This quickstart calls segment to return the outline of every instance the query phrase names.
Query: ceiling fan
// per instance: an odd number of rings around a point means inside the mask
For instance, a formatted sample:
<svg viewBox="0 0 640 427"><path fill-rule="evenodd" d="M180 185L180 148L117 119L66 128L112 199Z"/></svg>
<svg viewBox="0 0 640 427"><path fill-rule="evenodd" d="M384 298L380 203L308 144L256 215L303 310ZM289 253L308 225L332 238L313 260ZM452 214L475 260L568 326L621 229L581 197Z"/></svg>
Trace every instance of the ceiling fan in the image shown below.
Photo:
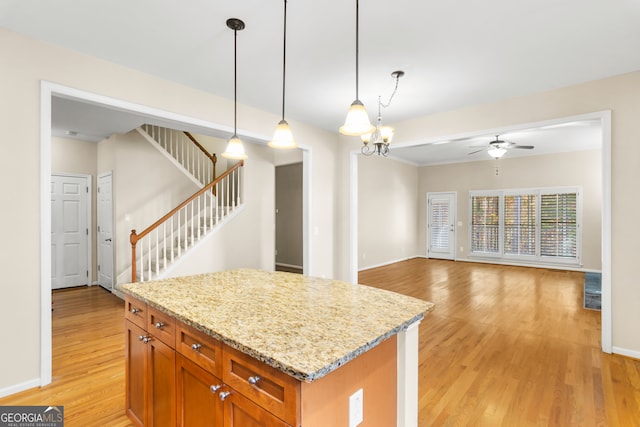
<svg viewBox="0 0 640 427"><path fill-rule="evenodd" d="M535 147L531 145L520 145L512 142L499 139L499 135L495 135L495 140L491 141L487 147L468 153L470 155L483 151L487 150L488 154L496 159L501 157L505 154L508 149L532 149Z"/></svg>

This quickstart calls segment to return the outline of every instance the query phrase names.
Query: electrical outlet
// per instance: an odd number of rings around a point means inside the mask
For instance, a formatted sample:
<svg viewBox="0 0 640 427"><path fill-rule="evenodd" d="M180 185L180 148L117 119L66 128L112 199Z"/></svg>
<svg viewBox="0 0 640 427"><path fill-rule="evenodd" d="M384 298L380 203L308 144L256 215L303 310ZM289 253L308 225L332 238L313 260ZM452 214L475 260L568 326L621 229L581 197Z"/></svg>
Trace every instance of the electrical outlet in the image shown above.
<svg viewBox="0 0 640 427"><path fill-rule="evenodd" d="M349 427L356 427L363 422L363 389L359 389L349 397Z"/></svg>

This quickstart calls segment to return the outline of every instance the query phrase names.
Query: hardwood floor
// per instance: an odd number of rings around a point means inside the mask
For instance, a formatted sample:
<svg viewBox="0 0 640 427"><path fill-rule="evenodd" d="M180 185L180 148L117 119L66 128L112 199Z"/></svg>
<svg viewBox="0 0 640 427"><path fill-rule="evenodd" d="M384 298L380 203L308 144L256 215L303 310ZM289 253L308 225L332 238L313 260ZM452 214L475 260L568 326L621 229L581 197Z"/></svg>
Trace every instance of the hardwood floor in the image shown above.
<svg viewBox="0 0 640 427"><path fill-rule="evenodd" d="M65 427L112 426L132 426L124 411L125 352L124 345L124 301L98 286L63 289L53 292L54 311L52 313L52 322L53 380L50 385L30 390L0 399L0 405L64 405Z"/></svg>
<svg viewBox="0 0 640 427"><path fill-rule="evenodd" d="M600 350L600 312L582 309L582 273L433 260L415 259L361 272L359 282L435 302L437 308L425 318L420 328L419 426L461 426L465 425L508 426L640 426L640 360L604 354ZM65 426L131 426L124 413L124 318L123 301L98 287L66 289L53 293L53 383L45 387L26 391L0 400L0 405L65 405Z"/></svg>
<svg viewBox="0 0 640 427"><path fill-rule="evenodd" d="M547 425L554 426L640 426L640 360L605 354L600 351L600 312L582 309L583 273L434 260L414 259L392 265L360 272L359 282L409 295L434 302L436 306L420 326L419 426L458 426L462 425L511 426Z"/></svg>

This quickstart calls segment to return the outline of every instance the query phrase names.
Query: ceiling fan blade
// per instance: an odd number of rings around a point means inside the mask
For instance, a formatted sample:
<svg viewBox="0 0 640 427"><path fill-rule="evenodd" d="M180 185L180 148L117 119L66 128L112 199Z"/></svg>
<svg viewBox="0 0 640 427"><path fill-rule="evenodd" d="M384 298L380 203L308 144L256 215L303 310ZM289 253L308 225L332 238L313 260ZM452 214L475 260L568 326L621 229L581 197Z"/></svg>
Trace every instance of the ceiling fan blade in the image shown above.
<svg viewBox="0 0 640 427"><path fill-rule="evenodd" d="M531 145L519 145L515 144L512 146L508 148L523 149L532 149L535 147Z"/></svg>
<svg viewBox="0 0 640 427"><path fill-rule="evenodd" d="M485 148L482 149L470 152L467 154L470 155L475 154L479 152L485 151Z"/></svg>

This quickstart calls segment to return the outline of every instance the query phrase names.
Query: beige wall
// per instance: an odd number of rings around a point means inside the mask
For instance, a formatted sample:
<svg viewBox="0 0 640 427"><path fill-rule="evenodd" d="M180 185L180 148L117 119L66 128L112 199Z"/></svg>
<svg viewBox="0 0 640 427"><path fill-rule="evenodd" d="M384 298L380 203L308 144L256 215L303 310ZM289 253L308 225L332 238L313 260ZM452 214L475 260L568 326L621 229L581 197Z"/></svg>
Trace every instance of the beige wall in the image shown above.
<svg viewBox="0 0 640 427"><path fill-rule="evenodd" d="M92 180L92 186L91 193L92 201L91 210L92 216L91 220L92 242L92 267L91 276L94 283L97 279L97 199L96 195L97 187L97 144L93 142L89 142L65 138L56 137L52 137L51 142L51 169L52 173L66 173L90 175Z"/></svg>
<svg viewBox="0 0 640 427"><path fill-rule="evenodd" d="M178 168L140 135L136 130L125 134L115 134L98 144L98 173L112 172L114 215L114 262L116 283L130 283L131 247L129 237L132 229L140 233L166 213L197 191L199 187L182 173Z"/></svg>
<svg viewBox="0 0 640 427"><path fill-rule="evenodd" d="M418 237L417 221L419 196L418 191L418 168L409 164L378 156L365 157L361 155L358 159L358 268L363 269L390 263L416 256Z"/></svg>
<svg viewBox="0 0 640 427"><path fill-rule="evenodd" d="M420 168L419 211L418 220L419 252L420 256L426 256L426 192L457 191L457 220L463 224L457 227L456 240L456 259L469 259L469 190L496 190L575 186L582 186L582 265L584 269L600 271L601 267L601 232L602 174L600 149L576 152L511 159L505 157L497 161L493 160L424 167ZM499 167L499 175L495 174L495 167Z"/></svg>
<svg viewBox="0 0 640 427"><path fill-rule="evenodd" d="M41 282L40 265L41 205L42 183L48 180L48 176L41 177L41 143L40 138L41 82L46 81L112 98L171 112L199 120L218 123L228 130L233 126L233 102L193 89L114 64L27 38L0 28L0 50L3 54L3 64L0 68L0 91L3 100L0 104L0 126L3 130L3 145L13 155L0 157L0 170L5 178L0 185L3 197L21 208L0 210L0 222L11 225L3 237L12 243L11 251L0 259L3 278L0 284L0 323L14 327L1 329L0 342L15 343L14 350L3 351L0 357L0 395L37 383L40 377L41 333L48 333L41 329ZM334 234L336 207L333 198L335 175L333 168L337 137L333 134L290 120L298 141L312 151L311 170L313 216L311 226L316 231L311 240L311 264L309 273L333 278L336 265ZM268 139L279 120L279 116L238 105L239 133ZM263 198L270 198L273 204L273 188L265 188ZM264 257L274 249L272 244L260 249ZM20 185L11 184L7 178L20 176ZM237 245L246 245L254 242L238 240Z"/></svg>

